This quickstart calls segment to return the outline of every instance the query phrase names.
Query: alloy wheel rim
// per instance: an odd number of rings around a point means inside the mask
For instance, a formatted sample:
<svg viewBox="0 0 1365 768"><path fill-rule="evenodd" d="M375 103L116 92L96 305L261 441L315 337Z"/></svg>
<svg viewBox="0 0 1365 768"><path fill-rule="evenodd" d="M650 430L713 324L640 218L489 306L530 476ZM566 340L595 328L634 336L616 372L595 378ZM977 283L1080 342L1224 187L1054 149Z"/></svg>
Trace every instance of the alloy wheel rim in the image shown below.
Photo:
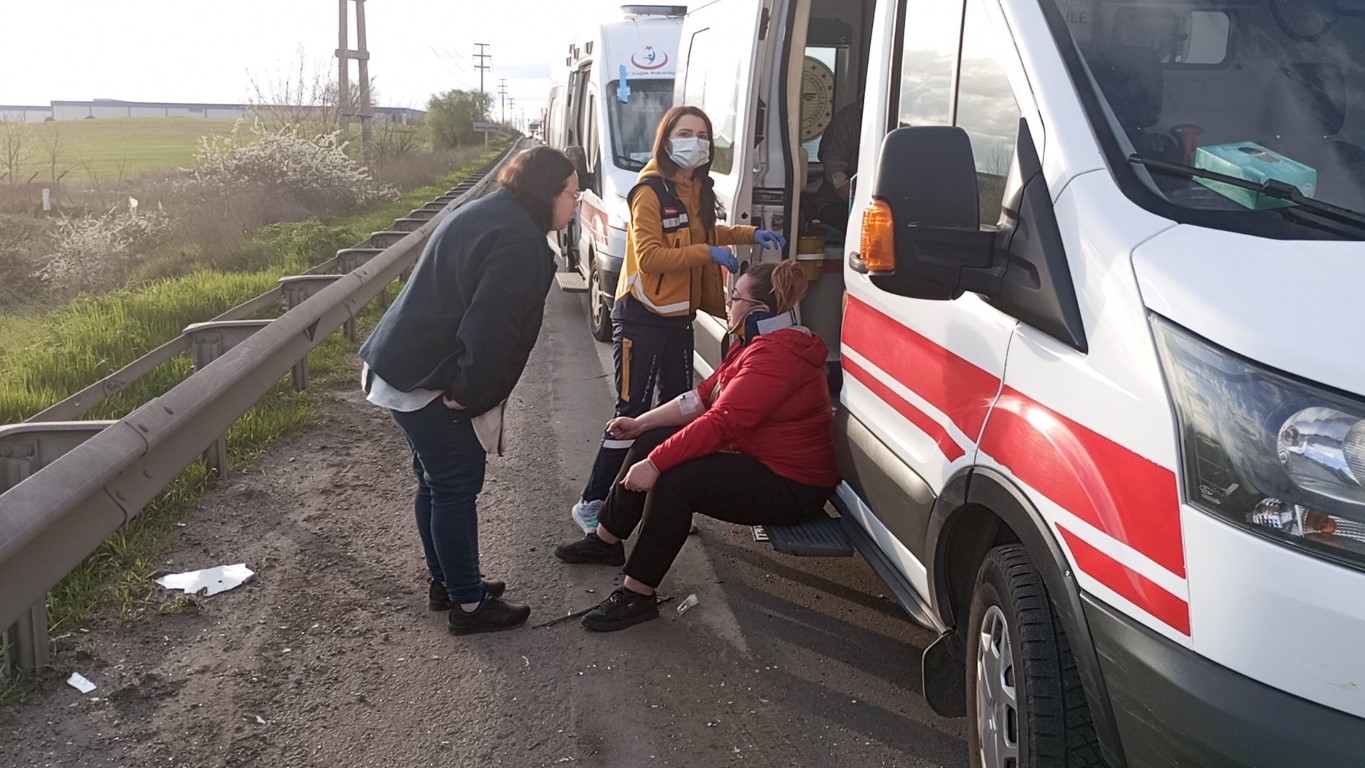
<svg viewBox="0 0 1365 768"><path fill-rule="evenodd" d="M1013 658L1011 630L1003 612L998 606L991 606L986 612L981 625L976 662L976 691L979 764L984 768L1017 768L1019 761L1019 720L1017 703L1016 678Z"/></svg>

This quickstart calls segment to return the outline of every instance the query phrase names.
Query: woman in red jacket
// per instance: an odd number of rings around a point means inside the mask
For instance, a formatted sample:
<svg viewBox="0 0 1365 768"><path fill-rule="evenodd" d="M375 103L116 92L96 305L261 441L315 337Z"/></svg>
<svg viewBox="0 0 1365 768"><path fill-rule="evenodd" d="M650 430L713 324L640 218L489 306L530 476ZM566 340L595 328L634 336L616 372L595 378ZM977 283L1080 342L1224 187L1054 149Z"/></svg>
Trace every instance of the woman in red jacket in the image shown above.
<svg viewBox="0 0 1365 768"><path fill-rule="evenodd" d="M831 403L825 376L826 345L818 336L795 322L794 308L807 291L807 279L793 261L757 265L741 276L728 298L730 330L738 336L719 367L696 388L636 418L618 417L608 422L607 431L620 439L635 439L593 533L555 550L564 562L625 565L625 584L583 618L584 627L598 631L618 630L659 616L654 592L686 540L694 511L739 525L797 524L820 514L838 478L834 459ZM630 537L643 519L640 535L627 561L622 540Z"/></svg>

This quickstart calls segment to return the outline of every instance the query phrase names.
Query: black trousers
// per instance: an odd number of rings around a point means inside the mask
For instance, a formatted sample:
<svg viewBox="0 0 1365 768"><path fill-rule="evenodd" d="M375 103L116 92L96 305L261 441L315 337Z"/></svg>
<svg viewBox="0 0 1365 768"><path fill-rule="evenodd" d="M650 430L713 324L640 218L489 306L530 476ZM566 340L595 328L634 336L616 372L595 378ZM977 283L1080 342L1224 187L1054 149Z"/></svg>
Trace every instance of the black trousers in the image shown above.
<svg viewBox="0 0 1365 768"><path fill-rule="evenodd" d="M811 486L780 476L752 457L737 453L716 453L691 460L663 472L649 492L628 491L619 484L627 470L678 429L666 428L649 431L636 438L608 495L598 522L612 534L626 540L640 527L639 535L624 568L626 574L651 587L657 587L687 540L693 512L736 524L751 525L790 524L806 521L821 513L833 487Z"/></svg>
<svg viewBox="0 0 1365 768"><path fill-rule="evenodd" d="M660 403L676 398L693 387L692 369L694 342L691 322L669 325L656 325L613 320L613 349L615 380L618 395L614 415L637 417L654 408L656 400ZM631 445L631 441L617 439L605 432L582 496L583 501L605 500Z"/></svg>

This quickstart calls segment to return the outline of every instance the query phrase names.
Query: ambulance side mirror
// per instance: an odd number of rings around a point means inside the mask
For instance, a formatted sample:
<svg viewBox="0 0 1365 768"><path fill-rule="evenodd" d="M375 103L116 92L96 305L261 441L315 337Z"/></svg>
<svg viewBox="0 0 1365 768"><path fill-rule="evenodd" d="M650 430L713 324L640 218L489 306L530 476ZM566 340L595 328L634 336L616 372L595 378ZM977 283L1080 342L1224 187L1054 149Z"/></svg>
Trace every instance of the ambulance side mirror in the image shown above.
<svg viewBox="0 0 1365 768"><path fill-rule="evenodd" d="M867 214L864 219L863 249L852 261L852 269L868 274L874 286L891 293L919 299L950 300L975 287L970 271L991 269L996 234L980 230L977 176L968 135L958 127L903 127L890 132L882 142L873 197L882 212L880 233Z"/></svg>

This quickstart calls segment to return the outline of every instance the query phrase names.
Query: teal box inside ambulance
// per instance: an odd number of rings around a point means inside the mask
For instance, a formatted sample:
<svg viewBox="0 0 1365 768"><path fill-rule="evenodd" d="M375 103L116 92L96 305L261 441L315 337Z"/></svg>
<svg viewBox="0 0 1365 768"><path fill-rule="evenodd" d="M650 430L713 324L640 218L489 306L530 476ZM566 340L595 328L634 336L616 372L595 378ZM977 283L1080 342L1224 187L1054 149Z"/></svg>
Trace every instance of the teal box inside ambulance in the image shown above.
<svg viewBox="0 0 1365 768"><path fill-rule="evenodd" d="M1243 179L1259 184L1274 179L1296 186L1306 197L1312 197L1316 189L1317 173L1315 169L1253 142L1239 142L1195 148L1194 165L1199 168ZM1208 179L1198 178L1199 183L1250 209L1278 208L1293 205L1291 201L1265 196L1259 192Z"/></svg>

